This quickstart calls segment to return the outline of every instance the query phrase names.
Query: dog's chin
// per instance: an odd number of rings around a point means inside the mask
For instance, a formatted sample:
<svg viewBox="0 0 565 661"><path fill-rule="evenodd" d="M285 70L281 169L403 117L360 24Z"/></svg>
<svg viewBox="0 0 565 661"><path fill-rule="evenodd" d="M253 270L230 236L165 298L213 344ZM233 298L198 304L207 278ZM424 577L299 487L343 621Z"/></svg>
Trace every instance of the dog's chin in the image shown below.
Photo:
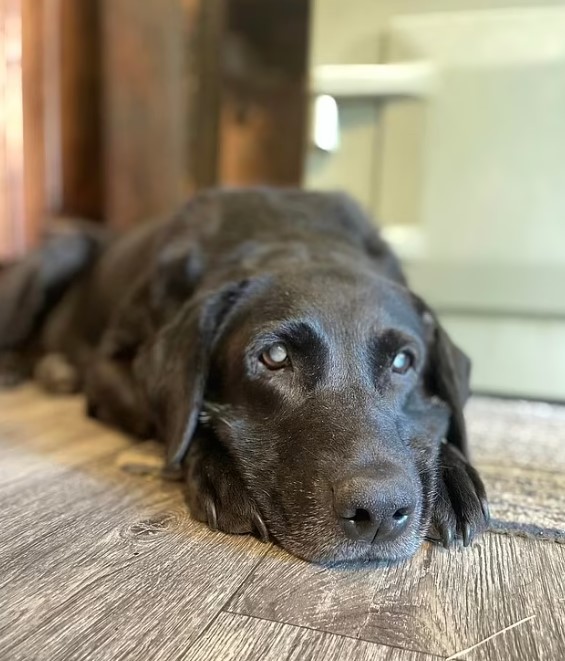
<svg viewBox="0 0 565 661"><path fill-rule="evenodd" d="M401 540L394 544L371 544L341 540L329 541L315 545L306 544L292 537L279 537L276 540L280 546L292 554L306 561L319 564L363 563L368 562L392 564L408 560L417 552L423 541L423 536L411 536Z"/></svg>
<svg viewBox="0 0 565 661"><path fill-rule="evenodd" d="M400 537L394 541L383 543L375 543L355 542L347 539L341 534L337 526L327 525L313 525L307 521L291 526L279 526L274 522L269 526L272 536L281 547L292 554L306 561L321 564L331 564L361 562L396 563L410 559L422 545L427 527L421 516L415 516L414 524Z"/></svg>

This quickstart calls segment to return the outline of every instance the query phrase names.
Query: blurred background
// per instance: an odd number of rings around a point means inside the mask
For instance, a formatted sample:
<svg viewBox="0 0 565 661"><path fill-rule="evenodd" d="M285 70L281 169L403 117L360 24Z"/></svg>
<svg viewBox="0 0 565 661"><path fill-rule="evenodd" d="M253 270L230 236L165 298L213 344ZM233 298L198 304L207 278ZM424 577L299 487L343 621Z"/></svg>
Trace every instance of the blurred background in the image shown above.
<svg viewBox="0 0 565 661"><path fill-rule="evenodd" d="M207 186L266 184L346 189L378 220L403 261L413 288L435 306L450 332L474 360L474 389L484 393L565 401L565 2L544 0L139 0L0 0L0 259L12 259L35 244L49 215L80 215L124 229L171 211L196 190Z"/></svg>

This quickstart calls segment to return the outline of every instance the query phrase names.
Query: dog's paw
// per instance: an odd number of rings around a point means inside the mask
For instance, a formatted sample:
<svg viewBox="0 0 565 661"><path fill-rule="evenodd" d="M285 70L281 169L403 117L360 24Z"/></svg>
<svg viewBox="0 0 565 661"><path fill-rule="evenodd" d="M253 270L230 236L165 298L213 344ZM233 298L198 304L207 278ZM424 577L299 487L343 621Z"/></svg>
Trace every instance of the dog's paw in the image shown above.
<svg viewBox="0 0 565 661"><path fill-rule="evenodd" d="M432 515L432 525L439 535L441 541L446 548L450 547L456 540L461 540L464 546L469 546L477 535L485 531L489 524L490 516L486 491L478 473L465 458L456 447L448 443L442 443L440 455L440 471L437 488L437 495Z"/></svg>
<svg viewBox="0 0 565 661"><path fill-rule="evenodd" d="M46 391L52 394L58 394L63 395L77 393L80 387L78 371L63 354L51 353L44 356L37 364L34 371L34 378Z"/></svg>
<svg viewBox="0 0 565 661"><path fill-rule="evenodd" d="M259 510L249 495L246 487L239 476L226 452L214 438L199 432L192 442L185 462L186 474L186 497L192 516L199 521L206 523L211 529L230 534L254 534L264 541L268 541L269 537L267 529Z"/></svg>

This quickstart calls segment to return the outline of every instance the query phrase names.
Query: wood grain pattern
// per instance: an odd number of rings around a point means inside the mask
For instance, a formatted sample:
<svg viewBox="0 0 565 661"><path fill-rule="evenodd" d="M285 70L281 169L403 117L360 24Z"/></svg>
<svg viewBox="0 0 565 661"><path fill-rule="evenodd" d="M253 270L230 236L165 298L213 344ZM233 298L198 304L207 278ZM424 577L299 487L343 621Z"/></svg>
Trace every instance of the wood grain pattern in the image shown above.
<svg viewBox="0 0 565 661"><path fill-rule="evenodd" d="M187 116L186 25L183 3L176 0L104 0L100 3L102 38L104 42L102 72L104 82L103 101L104 163L106 204L105 217L114 226L124 228L151 218L174 212L187 197L186 183L188 127Z"/></svg>
<svg viewBox="0 0 565 661"><path fill-rule="evenodd" d="M40 234L43 217L47 211L53 211L52 204L46 185L46 133L45 110L44 41L46 30L44 30L44 3L36 0L22 0L22 65L24 142L23 146L26 232L26 248L35 245Z"/></svg>
<svg viewBox="0 0 565 661"><path fill-rule="evenodd" d="M466 411L474 459L481 472L487 488L493 517L499 520L559 530L565 530L565 407L537 402L505 401L483 398L473 398Z"/></svg>
<svg viewBox="0 0 565 661"><path fill-rule="evenodd" d="M563 652L565 632L565 614L562 603L559 603L552 612L552 618L547 623L550 627L554 627L554 637L561 641L559 645L553 645L545 639L547 628L545 624L540 622L537 616L531 620L520 625L510 631L505 632L493 639L479 645L468 653L455 657L470 661L502 661L528 659L542 659L550 661L558 661L563 658Z"/></svg>
<svg viewBox="0 0 565 661"><path fill-rule="evenodd" d="M225 661L325 661L331 659L354 661L431 661L435 657L382 646L293 626L226 613L222 613L207 631L190 649L182 661L209 661L216 658Z"/></svg>
<svg viewBox="0 0 565 661"><path fill-rule="evenodd" d="M516 630L512 635L528 652L526 656L510 655L506 659L565 659L565 641L562 629L558 625L562 610L559 600L565 596L565 550L559 545L487 535L469 549L449 552L427 545L409 562L376 570L374 566L328 571L293 559L274 549L258 568L244 591L230 607L234 612L297 625L417 651L446 656L468 647L524 617L536 614L532 629Z"/></svg>
<svg viewBox="0 0 565 661"><path fill-rule="evenodd" d="M219 117L222 94L221 68L222 64L222 46L225 28L227 0L200 0L198 10L191 13L196 20L191 49L192 79L192 89L188 89L191 118L189 153L192 155L189 168L193 184L197 189L215 186L219 183L218 176L219 132Z"/></svg>
<svg viewBox="0 0 565 661"><path fill-rule="evenodd" d="M60 40L59 48L61 64L60 81L61 113L61 177L62 213L97 219L103 218L104 192L103 188L102 129L101 105L102 93L101 64L101 36L98 0L59 0Z"/></svg>
<svg viewBox="0 0 565 661"><path fill-rule="evenodd" d="M219 180L222 185L237 186L268 184L280 186L299 185L302 179L307 128L308 102L307 89L309 9L310 3L299 0L232 0L226 4L226 32L223 38L223 65L221 110L219 132Z"/></svg>
<svg viewBox="0 0 565 661"><path fill-rule="evenodd" d="M502 470L496 466L478 464L490 496L490 503L493 516L498 520L529 525L533 524L542 528L561 531L561 539L565 528L565 474L532 470L506 468Z"/></svg>
<svg viewBox="0 0 565 661"><path fill-rule="evenodd" d="M485 535L470 549L449 551L427 545L409 562L395 566L362 565L327 568L309 564L247 537L223 537L190 520L178 485L159 478L162 447L153 443L134 444L130 439L85 418L81 397L49 398L30 386L0 394L0 661L30 661L84 659L193 660L351 660L422 661L447 657L476 661L561 661L565 656L565 546L497 535ZM509 483L524 466L513 467L509 453L498 471ZM530 450L539 465L545 466L541 448ZM503 451L503 445L493 440L494 453ZM492 411L491 429L496 429L496 412ZM543 445L547 422L538 441ZM530 507L535 506L536 494L532 492ZM552 447L555 436L548 437L547 444Z"/></svg>
<svg viewBox="0 0 565 661"><path fill-rule="evenodd" d="M0 543L0 590L2 606L0 621L0 658L15 661L19 659L174 659L204 628L260 560L267 547L252 539L218 535L189 519L178 485L147 477L134 476L115 467L122 453L129 450L132 442L83 418L79 399L48 400L42 397L34 406L35 392L28 389L0 396L0 446L2 473L0 484L0 526L3 534Z"/></svg>
<svg viewBox="0 0 565 661"><path fill-rule="evenodd" d="M471 399L466 409L466 414L474 459L478 463L506 468L536 470L561 474L565 473L565 406L553 404L515 400L504 400L476 397Z"/></svg>

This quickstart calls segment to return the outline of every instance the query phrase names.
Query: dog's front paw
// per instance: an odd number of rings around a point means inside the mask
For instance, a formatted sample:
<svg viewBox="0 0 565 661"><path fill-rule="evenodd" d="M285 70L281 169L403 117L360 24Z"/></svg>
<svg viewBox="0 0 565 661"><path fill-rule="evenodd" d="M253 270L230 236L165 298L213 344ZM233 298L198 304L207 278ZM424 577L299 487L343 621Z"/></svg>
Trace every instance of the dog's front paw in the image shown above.
<svg viewBox="0 0 565 661"><path fill-rule="evenodd" d="M42 358L37 364L34 371L34 379L49 393L62 395L71 394L78 392L80 385L79 380L78 371L64 355L57 353L49 353Z"/></svg>
<svg viewBox="0 0 565 661"><path fill-rule="evenodd" d="M268 541L268 532L259 510L249 495L246 487L232 463L228 454L213 437L205 432L199 432L192 442L185 462L186 472L186 497L192 516L196 519L207 524L212 529L231 534L255 534L264 541Z"/></svg>
<svg viewBox="0 0 565 661"><path fill-rule="evenodd" d="M438 533L444 546L448 547L458 539L462 540L464 546L470 545L475 537L487 528L490 518L488 503L485 488L478 473L465 458L456 447L448 443L443 443L440 452L440 471L437 489L437 495L432 516L432 525Z"/></svg>

